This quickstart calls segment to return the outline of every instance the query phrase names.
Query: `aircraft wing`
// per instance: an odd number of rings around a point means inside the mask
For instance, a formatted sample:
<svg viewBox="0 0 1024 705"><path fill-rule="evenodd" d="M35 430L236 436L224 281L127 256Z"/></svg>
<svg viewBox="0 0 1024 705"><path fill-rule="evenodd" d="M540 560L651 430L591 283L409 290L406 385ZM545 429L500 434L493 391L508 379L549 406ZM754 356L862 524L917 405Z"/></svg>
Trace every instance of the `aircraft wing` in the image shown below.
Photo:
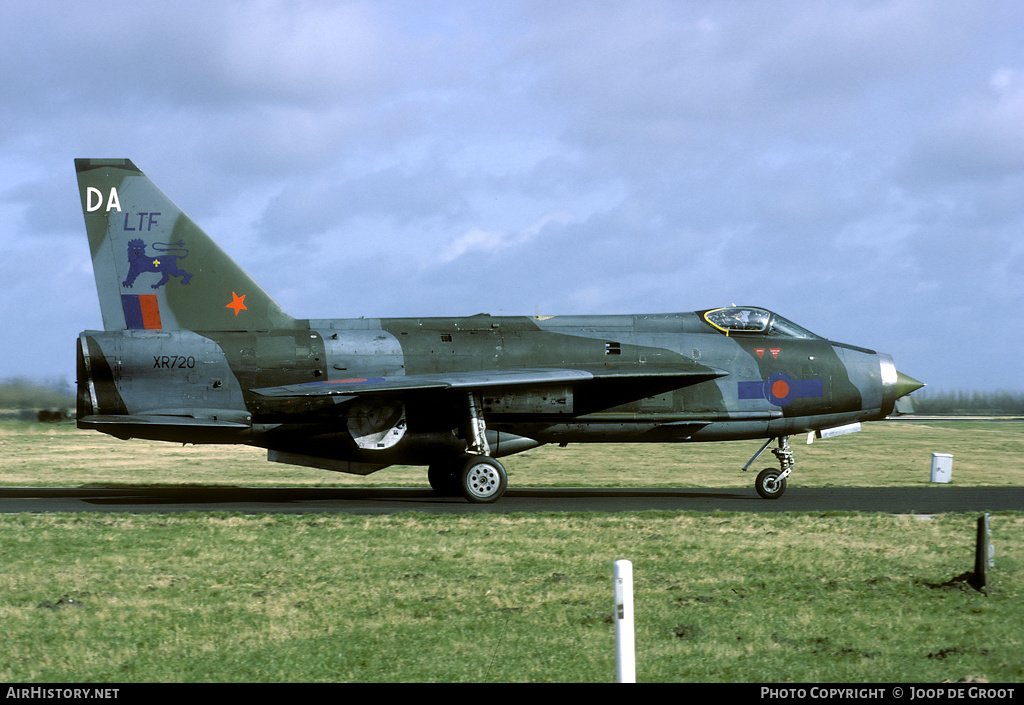
<svg viewBox="0 0 1024 705"><path fill-rule="evenodd" d="M329 380L254 389L254 393L268 397L353 397L361 395L432 390L508 388L554 384L568 384L598 380L627 380L668 382L671 386L680 387L724 376L728 373L708 368L679 368L667 366L631 368L599 368L591 369L546 368L430 373L410 375Z"/></svg>
<svg viewBox="0 0 1024 705"><path fill-rule="evenodd" d="M212 429L235 430L246 430L251 428L251 424L232 420L219 420L215 418L198 418L167 414L133 414L129 415L91 415L82 417L81 421L87 425L94 426L115 425L122 426L126 424L141 426L145 425L203 427Z"/></svg>
<svg viewBox="0 0 1024 705"><path fill-rule="evenodd" d="M137 437L179 442L237 442L237 438L250 433L252 425L249 413L236 410L198 409L162 409L133 414L86 415L78 419L78 428L90 428L124 439Z"/></svg>

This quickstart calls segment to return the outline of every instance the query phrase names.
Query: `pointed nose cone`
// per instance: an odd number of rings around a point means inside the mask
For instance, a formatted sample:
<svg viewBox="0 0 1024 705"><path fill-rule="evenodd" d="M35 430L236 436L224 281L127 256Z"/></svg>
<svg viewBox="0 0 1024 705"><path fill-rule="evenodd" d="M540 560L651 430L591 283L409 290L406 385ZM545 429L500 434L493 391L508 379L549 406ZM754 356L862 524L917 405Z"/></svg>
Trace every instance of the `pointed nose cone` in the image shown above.
<svg viewBox="0 0 1024 705"><path fill-rule="evenodd" d="M897 399L905 396L927 385L909 376L897 371L897 379L895 387Z"/></svg>
<svg viewBox="0 0 1024 705"><path fill-rule="evenodd" d="M926 385L919 381L898 371L891 357L886 354L878 353L877 358L880 364L881 384L881 391L880 418L884 418L895 410L897 400Z"/></svg>

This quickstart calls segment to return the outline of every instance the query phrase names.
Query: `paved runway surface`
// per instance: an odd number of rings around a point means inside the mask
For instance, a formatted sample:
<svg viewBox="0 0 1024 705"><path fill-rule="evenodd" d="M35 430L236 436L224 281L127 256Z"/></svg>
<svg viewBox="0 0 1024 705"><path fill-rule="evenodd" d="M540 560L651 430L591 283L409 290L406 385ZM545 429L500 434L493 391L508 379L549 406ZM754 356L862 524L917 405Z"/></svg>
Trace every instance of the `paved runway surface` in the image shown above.
<svg viewBox="0 0 1024 705"><path fill-rule="evenodd" d="M930 514L951 512L1024 511L1024 487L957 488L943 484L919 488L791 488L778 500L761 500L751 488L707 489L673 488L539 488L509 489L500 501L492 505L473 505L460 498L438 498L429 489L405 488L312 488L148 487L105 489L101 488L0 488L0 513L31 512L127 512L131 513L218 512L251 514L266 513L326 513L381 514L410 511L438 514L485 512L489 513L542 512L610 512L656 510L680 511L783 512L855 511L900 514Z"/></svg>

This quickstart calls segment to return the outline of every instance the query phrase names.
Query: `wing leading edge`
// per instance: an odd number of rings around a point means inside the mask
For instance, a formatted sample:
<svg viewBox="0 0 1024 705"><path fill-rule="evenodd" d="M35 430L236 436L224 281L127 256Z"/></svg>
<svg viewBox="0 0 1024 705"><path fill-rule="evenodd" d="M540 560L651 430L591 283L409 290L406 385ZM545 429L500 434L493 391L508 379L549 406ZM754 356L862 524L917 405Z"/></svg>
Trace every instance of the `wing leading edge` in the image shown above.
<svg viewBox="0 0 1024 705"><path fill-rule="evenodd" d="M250 391L265 397L334 397L454 389L486 389L503 388L513 391L519 387L610 380L645 382L656 382L677 388L725 376L726 372L709 368L699 370L665 367L659 368L651 367L640 370L543 368L483 371L432 373L386 377L376 377L330 380L255 389Z"/></svg>

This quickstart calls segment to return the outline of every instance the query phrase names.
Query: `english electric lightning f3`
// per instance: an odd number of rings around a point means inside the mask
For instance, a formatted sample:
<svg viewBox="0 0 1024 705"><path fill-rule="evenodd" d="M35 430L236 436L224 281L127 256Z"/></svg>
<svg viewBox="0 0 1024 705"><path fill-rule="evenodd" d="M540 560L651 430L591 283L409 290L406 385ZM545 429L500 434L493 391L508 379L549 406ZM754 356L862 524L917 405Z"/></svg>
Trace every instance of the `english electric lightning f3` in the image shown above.
<svg viewBox="0 0 1024 705"><path fill-rule="evenodd" d="M426 465L429 483L436 492L477 502L496 502L507 488L507 473L498 458L551 443L630 442L663 443L766 439L747 467L775 441L779 467L761 471L754 486L766 499L782 496L794 463L787 437L803 432L841 433L891 414L897 400L923 385L898 371L889 355L824 339L762 307L736 306L673 314L519 317L296 319L287 314L128 159L78 159L75 164L105 330L80 333L77 352L78 426L119 437L194 443L246 444L266 448L269 460L366 476L394 464Z"/></svg>

